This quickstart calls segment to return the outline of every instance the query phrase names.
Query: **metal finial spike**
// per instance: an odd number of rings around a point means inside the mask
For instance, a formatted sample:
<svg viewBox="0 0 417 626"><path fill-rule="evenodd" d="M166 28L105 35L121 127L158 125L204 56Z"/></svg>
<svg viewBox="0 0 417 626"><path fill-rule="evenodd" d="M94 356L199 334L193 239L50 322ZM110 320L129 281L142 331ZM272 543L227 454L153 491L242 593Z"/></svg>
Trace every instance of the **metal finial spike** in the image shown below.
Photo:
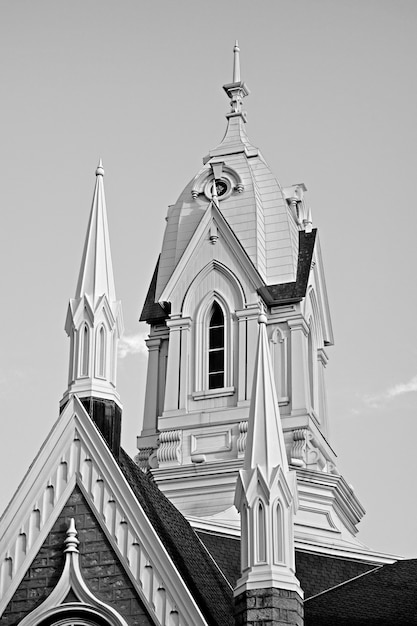
<svg viewBox="0 0 417 626"><path fill-rule="evenodd" d="M233 52L234 52L233 73L233 83L237 83L241 81L240 72L240 49L238 45L238 40L236 40Z"/></svg>
<svg viewBox="0 0 417 626"><path fill-rule="evenodd" d="M101 157L99 160L99 163L96 170L96 176L99 175L104 176L104 171Z"/></svg>

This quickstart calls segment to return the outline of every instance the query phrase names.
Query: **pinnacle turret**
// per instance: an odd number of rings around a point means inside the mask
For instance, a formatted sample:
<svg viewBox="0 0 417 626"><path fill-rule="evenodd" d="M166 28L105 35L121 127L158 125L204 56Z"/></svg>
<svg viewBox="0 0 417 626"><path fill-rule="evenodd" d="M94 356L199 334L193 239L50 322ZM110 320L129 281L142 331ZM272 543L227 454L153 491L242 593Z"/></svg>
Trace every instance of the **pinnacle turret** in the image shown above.
<svg viewBox="0 0 417 626"><path fill-rule="evenodd" d="M71 340L68 387L61 402L61 406L65 405L71 394L77 394L106 439L113 451L117 452L120 441L120 425L121 413L120 400L116 390L117 349L119 339L123 331L123 322L120 302L116 300L103 180L104 171L101 159L96 170L96 182L75 297L69 304L65 329Z"/></svg>
<svg viewBox="0 0 417 626"><path fill-rule="evenodd" d="M295 472L289 471L270 354L266 327L267 319L266 314L260 314L258 320L259 325L257 350L255 359L254 376L248 425L248 433L243 468L239 473L235 496L235 505L241 515L241 561L242 575L236 585L235 596L245 605L245 592L252 589L255 593L275 595L275 590L285 590L294 594L294 602L298 607L303 594L295 574L294 529L294 514L297 507L297 496ZM276 529L272 535L267 535L270 528ZM243 611L247 611L248 607L244 606Z"/></svg>
<svg viewBox="0 0 417 626"><path fill-rule="evenodd" d="M255 360L255 370L251 398L248 428L248 433L244 465L245 470L255 469L258 465L265 474L265 478L269 480L273 469L279 466L284 473L288 473L288 465L276 391L266 328L267 319L265 315L261 314L258 319L259 327L258 345Z"/></svg>
<svg viewBox="0 0 417 626"><path fill-rule="evenodd" d="M101 158L96 171L96 181L90 217L75 297L79 298L86 294L95 306L99 297L105 294L109 301L115 301L116 297L111 257L104 188L104 171Z"/></svg>

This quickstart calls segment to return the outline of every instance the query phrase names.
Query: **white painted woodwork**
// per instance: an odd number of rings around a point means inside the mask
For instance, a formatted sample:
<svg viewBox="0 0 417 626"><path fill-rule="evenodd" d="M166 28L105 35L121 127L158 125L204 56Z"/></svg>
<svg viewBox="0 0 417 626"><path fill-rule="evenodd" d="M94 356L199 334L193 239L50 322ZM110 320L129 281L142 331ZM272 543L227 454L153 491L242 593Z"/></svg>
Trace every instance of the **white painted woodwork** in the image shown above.
<svg viewBox="0 0 417 626"><path fill-rule="evenodd" d="M118 341L123 332L123 320L120 302L116 300L106 209L103 179L104 171L100 162L96 174L96 182L75 297L69 304L65 328L70 340L70 349L68 387L61 401L61 406L65 405L71 394L75 393L80 397L96 397L114 400L120 405L120 399L116 390L116 373Z"/></svg>
<svg viewBox="0 0 417 626"><path fill-rule="evenodd" d="M159 538L131 490L109 449L77 398L72 396L28 472L26 479L20 486L0 522L0 616L10 600L76 485L78 485L133 585L156 624L166 626L173 621L180 626L206 625L205 621ZM158 595L163 591L165 595L163 611ZM33 626L29 620L27 626Z"/></svg>

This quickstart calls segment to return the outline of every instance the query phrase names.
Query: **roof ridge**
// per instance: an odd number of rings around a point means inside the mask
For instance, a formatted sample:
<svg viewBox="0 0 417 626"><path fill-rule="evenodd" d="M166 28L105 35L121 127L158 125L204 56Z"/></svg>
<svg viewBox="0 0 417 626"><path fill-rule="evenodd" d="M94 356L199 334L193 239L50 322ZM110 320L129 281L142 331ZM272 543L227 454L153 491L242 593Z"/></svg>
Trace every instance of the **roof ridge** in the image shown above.
<svg viewBox="0 0 417 626"><path fill-rule="evenodd" d="M316 598L343 586L344 586L364 576L374 572L384 567L384 565L379 565L354 577L344 581L330 588L313 595L309 597L304 599L304 602L308 602L308 601Z"/></svg>

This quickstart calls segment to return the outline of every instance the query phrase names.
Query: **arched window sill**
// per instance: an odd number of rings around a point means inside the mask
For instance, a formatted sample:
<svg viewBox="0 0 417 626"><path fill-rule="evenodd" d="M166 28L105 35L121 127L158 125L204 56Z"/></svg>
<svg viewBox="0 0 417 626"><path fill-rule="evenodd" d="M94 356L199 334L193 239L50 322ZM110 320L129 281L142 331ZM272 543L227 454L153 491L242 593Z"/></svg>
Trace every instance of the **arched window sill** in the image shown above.
<svg viewBox="0 0 417 626"><path fill-rule="evenodd" d="M203 391L193 392L192 395L193 400L201 400L220 397L233 395L235 392L235 387L222 387L224 388L205 390Z"/></svg>

